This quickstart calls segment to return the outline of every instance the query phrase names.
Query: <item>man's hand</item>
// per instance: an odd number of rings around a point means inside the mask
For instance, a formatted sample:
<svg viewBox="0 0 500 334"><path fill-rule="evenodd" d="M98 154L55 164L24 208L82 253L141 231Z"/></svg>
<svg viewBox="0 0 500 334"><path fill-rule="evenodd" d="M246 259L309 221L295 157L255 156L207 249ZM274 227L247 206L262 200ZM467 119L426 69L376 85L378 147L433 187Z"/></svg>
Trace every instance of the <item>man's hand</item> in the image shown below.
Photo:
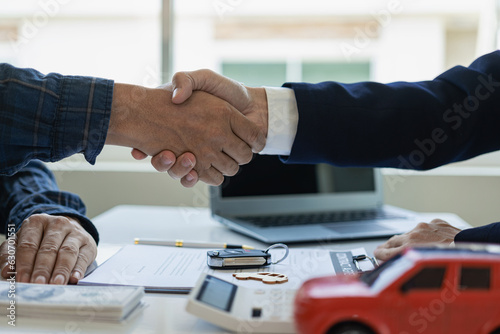
<svg viewBox="0 0 500 334"><path fill-rule="evenodd" d="M218 74L210 70L199 70L191 72L178 72L173 77L171 86L173 90L172 102L176 104L183 104L192 96L194 91L204 91L220 98L228 102L259 127L261 133L267 136L268 120L268 110L266 93L264 88L253 88L247 87L231 79ZM169 174L173 177L178 178L182 178L181 183L185 185L194 186L196 177L186 169L181 167L180 162L176 162ZM158 170L168 168L161 165L161 161L156 160L153 166ZM254 148L253 152L258 152L262 150L264 146L257 149ZM205 181L203 177L199 179ZM195 156L199 157L194 151Z"/></svg>
<svg viewBox="0 0 500 334"><path fill-rule="evenodd" d="M255 88L247 87L229 78L225 77L210 70L204 69L190 72L177 72L172 79L172 84L173 94L172 99L173 103L178 104L183 103L190 98L194 91L204 91L220 98L228 102L250 120L259 126L262 132L267 135L268 119L268 110L266 93L264 88ZM264 148L260 149L253 152L258 152Z"/></svg>
<svg viewBox="0 0 500 334"><path fill-rule="evenodd" d="M455 235L461 231L444 221L439 219L435 219L428 223L420 223L412 230L404 234L394 236L382 245L378 246L374 252L375 257L382 261L385 261L400 252L405 248L416 245L429 244L451 244L454 240Z"/></svg>
<svg viewBox="0 0 500 334"><path fill-rule="evenodd" d="M175 179L181 179L181 184L187 188L194 186L198 180L198 174L193 168L196 163L196 158L191 152L187 152L176 158L173 152L169 151L163 151L151 158L151 164L160 172L168 172L171 177ZM136 149L132 149L132 156L138 160L142 160L148 157L148 155ZM176 163L177 160L180 163Z"/></svg>
<svg viewBox="0 0 500 334"><path fill-rule="evenodd" d="M201 180L211 184L217 185L223 182L223 175L235 175L239 168L239 164L248 163L252 157L252 150L261 150L265 144L265 135L258 126L241 114L227 102L204 92L195 92L189 100L179 106L172 103L172 92L166 87L154 89L148 89L136 86L120 84L115 84L115 91L109 129L106 144L112 144L133 147L148 155L156 155L166 148L177 156L189 151L197 157L195 168Z"/></svg>
<svg viewBox="0 0 500 334"><path fill-rule="evenodd" d="M0 247L1 276L5 278L11 277L6 273L17 271L16 280L23 283L58 284L77 283L83 276L87 268L94 260L97 254L97 247L93 238L80 224L76 219L68 217L43 214L35 214L25 220L16 236L15 271L8 262L9 246L11 251L13 246L8 244L8 240L4 241Z"/></svg>

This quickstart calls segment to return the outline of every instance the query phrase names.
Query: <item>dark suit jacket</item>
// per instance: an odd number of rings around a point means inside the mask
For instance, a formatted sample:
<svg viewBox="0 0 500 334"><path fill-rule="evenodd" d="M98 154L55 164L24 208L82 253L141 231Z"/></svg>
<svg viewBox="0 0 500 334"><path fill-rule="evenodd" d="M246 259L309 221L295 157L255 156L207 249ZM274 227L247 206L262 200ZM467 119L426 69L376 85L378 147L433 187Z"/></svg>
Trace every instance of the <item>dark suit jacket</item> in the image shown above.
<svg viewBox="0 0 500 334"><path fill-rule="evenodd" d="M387 84L368 82L349 84L326 82L316 84L287 83L283 86L294 89L299 112L299 123L296 137L289 157L281 157L286 163L314 163L325 162L340 166L390 167L423 170L466 159L500 149L500 50L476 59L469 67L456 66L431 81L415 82L398 82ZM456 236L455 241L500 242L500 222L482 227L462 231Z"/></svg>

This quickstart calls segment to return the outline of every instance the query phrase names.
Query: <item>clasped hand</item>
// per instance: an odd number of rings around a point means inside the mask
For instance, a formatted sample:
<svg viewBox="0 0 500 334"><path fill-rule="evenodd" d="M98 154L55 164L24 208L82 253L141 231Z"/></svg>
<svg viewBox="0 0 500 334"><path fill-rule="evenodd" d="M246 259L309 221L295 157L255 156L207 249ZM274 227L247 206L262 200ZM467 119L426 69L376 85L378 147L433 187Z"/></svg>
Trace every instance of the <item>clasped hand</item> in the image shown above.
<svg viewBox="0 0 500 334"><path fill-rule="evenodd" d="M265 118L255 116L252 112L257 106L251 102L251 96L247 95L237 103L234 99L227 98L232 92L216 95L217 91L207 90L187 74L179 73L174 78L173 83L156 89L148 89L136 86L116 84L109 128L106 143L132 147L136 148L132 154L136 159L142 159L148 155L155 156L151 163L160 171L168 171L172 177L183 178L182 184L189 186L199 179L209 184L218 185L223 182L223 175L236 175L240 165L248 163L252 158L254 152L258 152L264 148L266 134L262 122L267 120L267 113ZM239 90L236 99L246 94L246 89L238 83L232 82ZM214 84L210 79L204 83ZM263 97L266 102L265 94L262 90ZM186 177L193 168L193 173ZM216 89L225 89L221 86ZM162 152L167 147L168 151Z"/></svg>
<svg viewBox="0 0 500 334"><path fill-rule="evenodd" d="M194 116L188 122L195 121L197 117L203 120L199 123L199 128L186 134L186 143L199 140L205 144L218 141L220 149L218 155L206 150L202 153L194 148L190 150L165 150L153 156L151 163L159 171L163 172L167 171L172 178L181 179L181 183L186 187L191 187L199 180L209 184L217 185L223 182L223 175L233 176L239 170L238 165L248 163L252 157L252 152L259 152L264 148L266 139L268 118L266 94L264 88L254 88L246 87L235 81L209 70L200 70L192 72L179 72L174 75L172 83L161 87L168 91L172 91L171 100L165 103L176 105L190 111ZM208 128L225 123L227 117L235 118L230 124L231 131L215 133ZM137 146L132 152L133 157L137 159L145 159L148 154ZM178 129L184 129L192 125L185 125L186 119L181 113L176 123ZM207 161L219 159L224 163L211 162L211 168L207 168ZM201 93L205 100L198 98ZM217 107L221 102L225 107Z"/></svg>

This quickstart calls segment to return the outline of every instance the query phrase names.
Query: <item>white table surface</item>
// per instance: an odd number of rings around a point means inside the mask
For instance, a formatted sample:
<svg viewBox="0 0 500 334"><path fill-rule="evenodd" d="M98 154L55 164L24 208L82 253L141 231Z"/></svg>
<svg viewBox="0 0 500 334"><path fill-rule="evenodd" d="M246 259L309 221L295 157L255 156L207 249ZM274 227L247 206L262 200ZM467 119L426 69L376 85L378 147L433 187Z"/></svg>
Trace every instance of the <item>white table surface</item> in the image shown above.
<svg viewBox="0 0 500 334"><path fill-rule="evenodd" d="M212 219L208 209L177 207L136 206L125 205L116 207L100 215L93 220L100 234L99 254L96 260L98 264L103 262L117 251L121 246L133 243L134 238L181 239L195 241L225 242L251 245L255 247L264 247L267 245L231 231ZM147 294L143 300L148 306L141 314L125 323L121 324L109 324L92 322L91 314L87 321L74 321L70 319L53 320L18 318L16 327L9 326L6 319L0 320L0 333L66 333L135 333L140 334L159 333L229 333L224 330L189 314L184 310L187 299L187 295L164 294ZM353 242L340 242L325 244L314 243L297 245L292 247L319 247L327 249L349 249L363 246L371 256L376 246L382 243L384 239L376 239ZM438 213L425 214L423 221L429 221L435 218L441 218L459 227L469 226L455 215Z"/></svg>

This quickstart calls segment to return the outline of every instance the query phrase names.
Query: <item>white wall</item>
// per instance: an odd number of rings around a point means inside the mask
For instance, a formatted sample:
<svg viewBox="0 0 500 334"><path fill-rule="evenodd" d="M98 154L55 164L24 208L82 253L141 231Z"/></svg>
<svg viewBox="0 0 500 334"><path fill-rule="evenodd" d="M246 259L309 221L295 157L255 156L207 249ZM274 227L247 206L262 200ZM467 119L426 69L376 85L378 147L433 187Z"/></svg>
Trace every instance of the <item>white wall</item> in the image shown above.
<svg viewBox="0 0 500 334"><path fill-rule="evenodd" d="M364 29L377 20L377 16L392 10L389 21L381 26L379 37L359 46L359 52L353 56L362 59L373 59L373 79L385 82L397 80L428 80L455 64L468 65L477 54L492 51L491 36L496 21L491 11L493 0L481 0L479 6L476 2L461 0L426 0L414 1L380 0L338 1L311 0L306 2L295 0L210 1L200 0L177 0L176 5L175 56L174 63L175 69L182 70L206 67L216 69L221 59L241 58L243 53L248 59L283 58L283 53L294 55L293 59L343 60L346 56L340 47L344 43L357 44L356 37L337 40L272 40L259 46L259 40L233 41L213 41L214 22L222 22L227 19L257 16L325 17L341 22L366 22ZM8 41L0 41L0 61L9 61L21 66L35 67L44 72L56 71L67 74L92 75L111 78L124 82L154 86L160 83L160 0L148 0L140 3L132 0L49 0L0 0L0 25L19 25L21 38L16 48ZM207 187L201 184L192 189L185 189L166 175L153 173L147 162L137 163L130 160L128 150L107 148L94 168L76 157L54 166L61 188L81 194L87 204L91 217L119 204L208 206ZM480 168L469 176L412 175L385 194L389 203L420 211L454 211L473 224L489 223L500 216L496 199L500 197L500 176L483 176ZM213 6L220 2L230 4L230 8L222 14ZM478 163L498 165L500 158L494 158ZM60 3L59 7L46 8L45 3ZM385 177L390 185L390 176Z"/></svg>

